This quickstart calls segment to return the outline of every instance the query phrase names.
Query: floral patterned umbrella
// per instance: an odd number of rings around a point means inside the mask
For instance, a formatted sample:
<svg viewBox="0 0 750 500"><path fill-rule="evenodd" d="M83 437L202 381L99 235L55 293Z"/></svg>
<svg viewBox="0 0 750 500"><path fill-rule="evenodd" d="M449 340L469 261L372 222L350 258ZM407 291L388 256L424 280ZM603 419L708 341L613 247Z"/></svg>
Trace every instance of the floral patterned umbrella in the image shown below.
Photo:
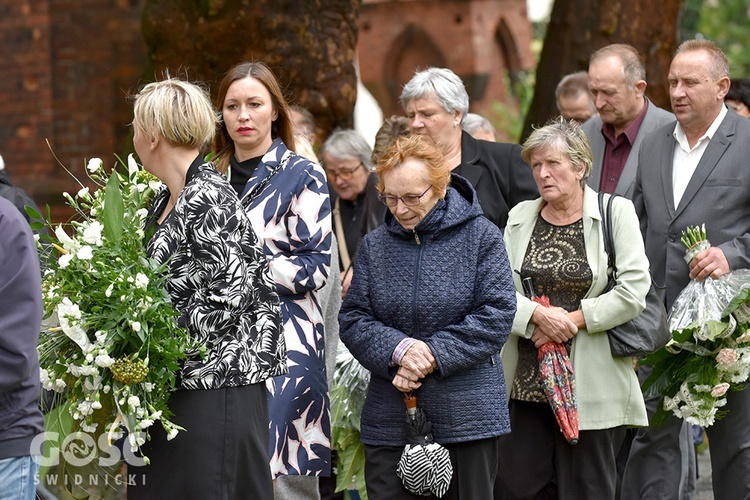
<svg viewBox="0 0 750 500"><path fill-rule="evenodd" d="M541 383L551 406L559 426L569 444L577 444L579 436L579 426L574 372L567 350L564 345L549 341L538 348L538 355ZM546 307L550 307L549 297L544 296L537 296L534 292L532 281L530 277L525 277L522 281L527 297Z"/></svg>
<svg viewBox="0 0 750 500"><path fill-rule="evenodd" d="M575 391L575 380L571 362L566 349L564 345L553 342L548 342L539 348L538 353L541 381L546 394L561 430L570 444L577 444L579 435L579 428L577 402Z"/></svg>

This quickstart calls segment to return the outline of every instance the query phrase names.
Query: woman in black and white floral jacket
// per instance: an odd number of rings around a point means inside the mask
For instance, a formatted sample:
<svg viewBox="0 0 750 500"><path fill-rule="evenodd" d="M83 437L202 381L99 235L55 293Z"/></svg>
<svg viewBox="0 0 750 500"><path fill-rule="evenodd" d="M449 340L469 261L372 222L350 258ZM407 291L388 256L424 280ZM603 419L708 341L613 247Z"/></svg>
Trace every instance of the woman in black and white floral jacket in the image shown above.
<svg viewBox="0 0 750 500"><path fill-rule="evenodd" d="M281 329L279 301L264 252L237 197L225 178L201 158L200 150L212 140L218 118L205 92L199 87L175 78L147 85L135 98L134 145L145 169L164 181L151 204L147 220L156 226L146 249L158 263L167 263L167 289L175 309L181 314L177 321L207 348L204 357L196 352L180 367L179 386L168 403L175 414L174 422L187 430L167 443L170 437L155 431L144 449L151 462L129 486L128 498L273 498L273 489L267 460L268 416L265 379L286 373L286 350Z"/></svg>

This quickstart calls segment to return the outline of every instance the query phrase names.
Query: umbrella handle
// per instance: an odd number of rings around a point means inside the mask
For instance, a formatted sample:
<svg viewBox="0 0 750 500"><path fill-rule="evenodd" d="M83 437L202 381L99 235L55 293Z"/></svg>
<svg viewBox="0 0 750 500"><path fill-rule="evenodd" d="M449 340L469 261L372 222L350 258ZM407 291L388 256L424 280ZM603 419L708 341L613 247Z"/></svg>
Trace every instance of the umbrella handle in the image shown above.
<svg viewBox="0 0 750 500"><path fill-rule="evenodd" d="M413 390L408 392L404 393L404 402L406 406L407 410L407 414L412 415L416 414L417 402L417 398L413 394Z"/></svg>

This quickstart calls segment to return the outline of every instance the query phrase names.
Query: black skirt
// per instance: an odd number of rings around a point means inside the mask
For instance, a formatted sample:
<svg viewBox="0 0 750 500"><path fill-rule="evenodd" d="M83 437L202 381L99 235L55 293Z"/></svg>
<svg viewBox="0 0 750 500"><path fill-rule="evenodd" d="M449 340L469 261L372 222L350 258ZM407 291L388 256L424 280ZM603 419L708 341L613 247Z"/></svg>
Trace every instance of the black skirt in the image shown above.
<svg viewBox="0 0 750 500"><path fill-rule="evenodd" d="M128 465L127 499L161 499L170 498L193 499L220 499L273 498L273 487L268 458L269 422L265 382L241 387L210 390L178 390L170 398L169 406L175 414L173 422L185 428L172 441L167 441L165 432L158 422L151 428L151 439L143 447L143 453L150 458L150 465L139 467Z"/></svg>

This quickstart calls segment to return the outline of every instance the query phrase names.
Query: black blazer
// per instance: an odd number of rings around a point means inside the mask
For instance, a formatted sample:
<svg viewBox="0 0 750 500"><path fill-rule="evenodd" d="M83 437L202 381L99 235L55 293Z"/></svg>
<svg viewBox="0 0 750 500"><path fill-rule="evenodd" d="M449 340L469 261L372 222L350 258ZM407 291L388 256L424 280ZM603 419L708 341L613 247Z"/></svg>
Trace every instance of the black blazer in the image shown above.
<svg viewBox="0 0 750 500"><path fill-rule="evenodd" d="M478 199L486 217L502 230L507 223L509 210L519 202L538 198L539 193L530 168L521 158L521 148L518 144L500 143L473 139L467 132L462 132L462 163L452 172L464 177L470 181L477 193Z"/></svg>

